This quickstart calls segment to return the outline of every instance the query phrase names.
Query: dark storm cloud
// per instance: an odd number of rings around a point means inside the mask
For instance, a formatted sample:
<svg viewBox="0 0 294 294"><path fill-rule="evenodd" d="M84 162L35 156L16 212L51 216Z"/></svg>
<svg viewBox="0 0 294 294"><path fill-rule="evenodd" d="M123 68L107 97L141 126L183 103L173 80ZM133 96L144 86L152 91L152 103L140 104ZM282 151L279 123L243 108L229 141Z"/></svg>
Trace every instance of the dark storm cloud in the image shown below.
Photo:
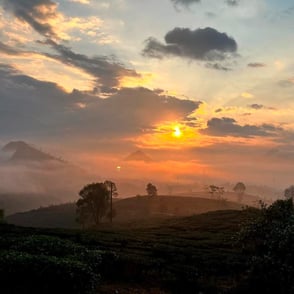
<svg viewBox="0 0 294 294"><path fill-rule="evenodd" d="M255 63L250 63L246 66L253 68L261 68L266 67L266 64L257 62L253 62Z"/></svg>
<svg viewBox="0 0 294 294"><path fill-rule="evenodd" d="M235 119L224 117L222 118L214 118L210 119L207 123L207 128L201 131L204 134L215 136L223 136L244 137L246 138L259 136L263 137L272 136L276 136L278 132L283 130L281 129L269 124L263 124L259 126L253 125L246 125L242 126L238 124Z"/></svg>
<svg viewBox="0 0 294 294"><path fill-rule="evenodd" d="M208 61L219 60L223 60L227 57L236 53L237 51L237 45L236 41L225 33L219 33L215 28L206 27L208 28L191 30L188 28L176 28L166 34L165 39L165 45L152 37L146 40L146 44L142 54L145 56L155 58L162 58L172 56L176 56L191 59Z"/></svg>
<svg viewBox="0 0 294 294"><path fill-rule="evenodd" d="M20 20L26 22L39 33L44 36L51 37L56 37L54 29L47 21L52 18L56 18L56 10L57 4L50 0L2 0L3 5L4 9L11 12Z"/></svg>
<svg viewBox="0 0 294 294"><path fill-rule="evenodd" d="M69 94L53 83L43 82L17 72L12 66L0 65L0 112L0 125L4 127L0 128L0 136L18 138L24 138L31 136L44 138L54 136L61 139L66 135L77 140L83 136L94 136L98 138L117 138L130 135L140 134L145 128L149 128L159 122L167 120L179 120L186 117L198 107L200 103L168 96L161 96L152 91L142 88L124 89L104 100L94 95L76 90Z"/></svg>

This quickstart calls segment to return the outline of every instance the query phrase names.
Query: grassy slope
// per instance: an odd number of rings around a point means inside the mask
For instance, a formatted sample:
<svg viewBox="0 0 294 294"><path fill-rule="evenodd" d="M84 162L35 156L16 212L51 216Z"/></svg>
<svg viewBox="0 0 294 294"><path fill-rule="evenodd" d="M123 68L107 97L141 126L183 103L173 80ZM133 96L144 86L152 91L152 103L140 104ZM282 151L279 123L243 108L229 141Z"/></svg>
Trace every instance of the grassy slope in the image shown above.
<svg viewBox="0 0 294 294"><path fill-rule="evenodd" d="M117 215L114 222L126 222L141 221L155 218L159 219L176 216L184 216L203 213L210 211L234 209L241 209L241 205L236 203L211 199L191 197L161 196L153 197L141 196L114 201L114 208ZM16 214L8 217L7 219L9 223L26 226L41 227L53 227L74 228L78 226L75 221L76 217L76 209L75 204L65 204L63 205L53 206Z"/></svg>
<svg viewBox="0 0 294 294"><path fill-rule="evenodd" d="M130 290L137 285L146 289L151 287L164 289L164 293L197 293L196 290L206 289L205 293L223 293L237 283L246 270L245 259L238 248L232 246L234 242L232 238L238 230L242 222L252 216L255 212L245 211L229 211L219 211L188 217L163 220L159 223L150 223L143 228L133 228L128 225L115 225L111 227L106 224L98 231L89 231L83 232L74 230L21 228L15 227L1 227L1 235L8 238L12 236L49 235L72 241L92 249L98 249L105 252L104 265L102 270L103 286L98 293L114 293L114 289L119 289L121 293L144 293Z"/></svg>

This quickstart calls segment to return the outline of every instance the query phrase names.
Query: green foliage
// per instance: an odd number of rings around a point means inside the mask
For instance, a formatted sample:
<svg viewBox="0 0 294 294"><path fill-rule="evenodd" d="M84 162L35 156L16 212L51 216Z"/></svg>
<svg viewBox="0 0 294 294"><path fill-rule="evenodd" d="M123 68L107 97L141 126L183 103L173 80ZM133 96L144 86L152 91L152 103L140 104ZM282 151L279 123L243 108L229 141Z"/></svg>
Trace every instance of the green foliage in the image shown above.
<svg viewBox="0 0 294 294"><path fill-rule="evenodd" d="M287 200L279 200L268 207L263 206L257 219L243 227L239 235L239 244L243 247L244 251L252 255L252 257L249 262L250 269L247 279L244 283L243 289L245 294L247 292L256 293L294 293L294 282L293 278L294 274L294 211L292 199Z"/></svg>
<svg viewBox="0 0 294 294"><path fill-rule="evenodd" d="M147 195L150 196L157 196L157 190L156 186L151 183L148 183L146 187Z"/></svg>

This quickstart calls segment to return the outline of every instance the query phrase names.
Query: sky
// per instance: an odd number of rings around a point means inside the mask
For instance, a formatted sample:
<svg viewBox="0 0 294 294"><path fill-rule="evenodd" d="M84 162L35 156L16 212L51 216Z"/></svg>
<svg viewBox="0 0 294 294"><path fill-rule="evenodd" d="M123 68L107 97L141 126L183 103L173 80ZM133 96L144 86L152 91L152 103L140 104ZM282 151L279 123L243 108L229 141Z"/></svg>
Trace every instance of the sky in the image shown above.
<svg viewBox="0 0 294 294"><path fill-rule="evenodd" d="M160 0L59 0L0 0L0 143L4 144L11 140L23 140L43 147L81 165L88 165L95 169L124 176L143 174L147 177L162 177L168 180L196 181L206 176L223 181L241 181L280 186L293 183L294 144L294 34L294 3L289 0ZM121 159L137 149L143 150L153 159L153 163L129 167Z"/></svg>

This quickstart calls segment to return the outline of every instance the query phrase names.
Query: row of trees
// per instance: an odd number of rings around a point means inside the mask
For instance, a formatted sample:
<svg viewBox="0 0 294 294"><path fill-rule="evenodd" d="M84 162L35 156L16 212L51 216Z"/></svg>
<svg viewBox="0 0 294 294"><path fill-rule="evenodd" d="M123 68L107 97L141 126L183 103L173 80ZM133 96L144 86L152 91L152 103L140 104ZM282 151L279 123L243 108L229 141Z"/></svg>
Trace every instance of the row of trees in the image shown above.
<svg viewBox="0 0 294 294"><path fill-rule="evenodd" d="M95 183L89 184L83 187L83 188L79 193L80 199L76 202L77 210L77 221L84 227L89 225L93 225L97 226L101 221L103 217L107 217L112 224L113 217L115 217L115 211L113 208L113 197L118 196L116 184L111 181L104 181L106 182ZM147 195L150 196L157 196L157 190L156 186L149 182L146 187ZM1 213L0 215L0 221L1 219Z"/></svg>
<svg viewBox="0 0 294 294"><path fill-rule="evenodd" d="M221 186L211 185L209 186L208 187L208 191L212 196L216 196L219 198L221 198L225 191L224 187ZM238 194L240 202L241 200L243 199L241 199L245 192L246 188L245 184L243 182L239 182L234 186L233 191Z"/></svg>
<svg viewBox="0 0 294 294"><path fill-rule="evenodd" d="M89 184L83 187L83 188L79 193L80 199L76 202L77 208L77 220L83 227L92 225L96 226L100 224L102 218L107 217L111 223L116 214L113 208L113 197L117 196L117 188L114 182L110 181L104 181L106 182L95 183ZM225 193L224 187L214 186L216 185L210 185L208 188L210 193L214 196L216 195L220 198ZM146 187L147 195L153 197L158 195L157 187L151 183L148 183ZM235 185L233 190L241 196L244 192L246 188L244 183L240 182ZM0 217L1 219L1 212Z"/></svg>

